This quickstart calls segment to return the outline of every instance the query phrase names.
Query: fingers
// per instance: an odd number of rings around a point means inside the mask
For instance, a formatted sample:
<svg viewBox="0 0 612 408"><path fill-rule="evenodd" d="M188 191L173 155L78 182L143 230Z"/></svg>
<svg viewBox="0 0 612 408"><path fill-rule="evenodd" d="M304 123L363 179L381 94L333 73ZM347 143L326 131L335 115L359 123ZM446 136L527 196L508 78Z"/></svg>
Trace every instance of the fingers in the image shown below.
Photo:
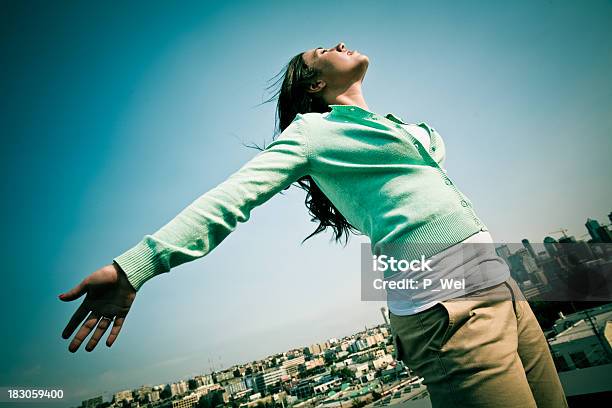
<svg viewBox="0 0 612 408"><path fill-rule="evenodd" d="M65 293L59 295L60 300L67 301L71 301L76 299L82 296L86 291L87 283L86 285L85 280L84 280L75 287L69 291Z"/></svg>
<svg viewBox="0 0 612 408"><path fill-rule="evenodd" d="M115 341L123 325L125 318L126 317L117 317L114 321L113 327L106 341L106 346L111 347Z"/></svg>
<svg viewBox="0 0 612 408"><path fill-rule="evenodd" d="M69 338L80 323L88 316L89 310L85 307L83 302L77 309L71 318L69 322L62 333L62 337L65 339Z"/></svg>
<svg viewBox="0 0 612 408"><path fill-rule="evenodd" d="M73 353L77 351L80 345L89 334L98 322L100 316L93 312L91 312L81 327L72 341L69 346L69 351Z"/></svg>
<svg viewBox="0 0 612 408"><path fill-rule="evenodd" d="M111 320L107 318L101 318L97 327L94 333L90 339L86 347L86 351L92 351L96 346L102 336L110 325Z"/></svg>

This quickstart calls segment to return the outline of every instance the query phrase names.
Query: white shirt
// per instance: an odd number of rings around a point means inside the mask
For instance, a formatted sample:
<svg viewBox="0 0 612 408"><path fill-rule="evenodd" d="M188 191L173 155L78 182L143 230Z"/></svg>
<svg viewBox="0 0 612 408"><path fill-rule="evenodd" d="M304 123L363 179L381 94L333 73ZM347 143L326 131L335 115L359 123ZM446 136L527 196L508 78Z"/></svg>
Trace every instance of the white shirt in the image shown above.
<svg viewBox="0 0 612 408"><path fill-rule="evenodd" d="M427 151L429 151L430 145L430 137L428 131L422 127L415 124L402 124L402 126L424 146Z"/></svg>
<svg viewBox="0 0 612 408"><path fill-rule="evenodd" d="M497 255L493 239L488 231L481 231L446 249L430 258L433 271L426 277L434 281L445 278L466 279L466 290L444 289L436 293L430 290L411 290L406 300L387 300L388 308L394 315L411 315L427 309L441 301L465 295L467 293L496 285L506 280L510 275L509 267L502 258ZM401 124L404 128L422 144L425 149L429 150L431 142L429 134L426 129L414 124ZM400 275L393 279L402 279Z"/></svg>
<svg viewBox="0 0 612 408"><path fill-rule="evenodd" d="M463 296L469 293L496 285L503 282L510 277L510 270L504 259L497 255L493 239L488 231L481 231L429 258L431 270L417 277L418 282L422 282L424 278L430 279L435 285L442 279L465 280L465 289L448 288L437 291L432 290L435 286L429 288L393 290L387 289L387 302L389 310L396 315L411 315L427 309L442 301ZM414 277L409 276L409 272L400 272L391 277L391 281Z"/></svg>

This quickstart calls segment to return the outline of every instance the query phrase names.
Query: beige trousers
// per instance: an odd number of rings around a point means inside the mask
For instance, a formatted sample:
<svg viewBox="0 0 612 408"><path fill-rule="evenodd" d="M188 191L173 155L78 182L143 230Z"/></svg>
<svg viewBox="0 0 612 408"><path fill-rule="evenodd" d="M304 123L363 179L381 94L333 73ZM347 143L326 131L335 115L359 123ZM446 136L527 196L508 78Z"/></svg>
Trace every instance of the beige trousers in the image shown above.
<svg viewBox="0 0 612 408"><path fill-rule="evenodd" d="M397 359L402 361L416 374L423 377L430 394L431 403L434 408L493 407L499 408L512 407L568 407L567 402L546 339L532 310L514 279L510 278L505 282L455 299L444 301L416 315L400 316L390 313L390 321L396 346Z"/></svg>

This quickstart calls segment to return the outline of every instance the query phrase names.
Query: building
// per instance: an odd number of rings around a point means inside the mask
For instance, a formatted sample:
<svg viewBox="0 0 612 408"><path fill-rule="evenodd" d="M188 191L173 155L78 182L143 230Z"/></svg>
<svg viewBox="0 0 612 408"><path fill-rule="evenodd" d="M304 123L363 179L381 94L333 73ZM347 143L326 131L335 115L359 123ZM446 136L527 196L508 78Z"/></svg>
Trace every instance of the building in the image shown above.
<svg viewBox="0 0 612 408"><path fill-rule="evenodd" d="M585 226L587 229L589 234L594 242L602 242L600 237L598 233L598 230L601 226L598 221L590 218L588 218L586 224L585 222Z"/></svg>
<svg viewBox="0 0 612 408"><path fill-rule="evenodd" d="M297 375L299 370L299 366L305 363L305 358L303 355L298 357L286 360L282 363L282 367L286 369L287 373L291 376L295 376Z"/></svg>
<svg viewBox="0 0 612 408"><path fill-rule="evenodd" d="M198 403L200 396L198 393L194 393L183 397L179 399L168 401L169 402L162 407L164 408L191 408L195 407Z"/></svg>
<svg viewBox="0 0 612 408"><path fill-rule="evenodd" d="M225 371L217 372L212 375L206 376L199 376L202 377L209 377L207 378L203 378L203 385L210 384L214 383L215 381L213 381L213 376L216 381L217 382L221 382L229 380L235 378L234 373L232 370L227 370Z"/></svg>
<svg viewBox="0 0 612 408"><path fill-rule="evenodd" d="M388 365L392 364L394 360L391 354L384 354L383 356L379 357L373 361L373 365L375 370L385 369Z"/></svg>
<svg viewBox="0 0 612 408"><path fill-rule="evenodd" d="M132 390L125 390L115 393L113 396L113 402L115 403L119 403L123 401L125 401L129 402L133 400Z"/></svg>
<svg viewBox="0 0 612 408"><path fill-rule="evenodd" d="M320 357L306 362L305 363L305 367L307 371L316 367L325 366L325 359Z"/></svg>
<svg viewBox="0 0 612 408"><path fill-rule="evenodd" d="M612 357L609 353L612 340L612 302L608 304L562 317L556 321L552 332L554 336L549 340L553 356L566 397L570 406L608 406L612 392Z"/></svg>
<svg viewBox="0 0 612 408"><path fill-rule="evenodd" d="M243 379L236 378L236 379L231 380L224 384L223 387L229 395L235 395L239 393L247 390L247 387Z"/></svg>
<svg viewBox="0 0 612 408"><path fill-rule="evenodd" d="M508 257L509 258L511 254L511 252L509 248L506 244L504 244L497 247L496 246L496 251L497 255L501 257L508 265L509 263Z"/></svg>
<svg viewBox="0 0 612 408"><path fill-rule="evenodd" d="M147 403L148 402L155 402L160 400L160 392L156 390L155 390L148 394L145 399Z"/></svg>
<svg viewBox="0 0 612 408"><path fill-rule="evenodd" d="M523 248L518 250L514 253L508 257L510 270L513 277L519 283L530 280L530 274L536 270L537 270L537 265L534 258L531 257L527 249Z"/></svg>
<svg viewBox="0 0 612 408"><path fill-rule="evenodd" d="M340 387L341 383L341 379L337 377L332 379L328 379L327 381L321 382L313 387L313 390L314 394L321 394L326 393L334 388L339 387Z"/></svg>
<svg viewBox="0 0 612 408"><path fill-rule="evenodd" d="M566 371L599 365L612 363L612 346L605 336L606 323L612 320L612 303L598 307L578 312L568 316L563 316L555 322L552 331L555 335L548 340L558 371Z"/></svg>
<svg viewBox="0 0 612 408"><path fill-rule="evenodd" d="M153 389L151 386L141 386L140 388L134 391L134 395L137 400L141 401L146 400L148 396L152 393Z"/></svg>
<svg viewBox="0 0 612 408"><path fill-rule="evenodd" d="M528 252L531 257L535 260L539 259L538 258L531 244L528 239L522 239L522 241L521 241L525 249L527 249Z"/></svg>
<svg viewBox="0 0 612 408"><path fill-rule="evenodd" d="M612 243L612 233L608 228L607 226L601 226L597 229L597 233L600 238L600 242L605 243Z"/></svg>
<svg viewBox="0 0 612 408"><path fill-rule="evenodd" d="M84 401L82 401L81 407L84 408L96 408L103 403L103 401L102 396L98 396Z"/></svg>
<svg viewBox="0 0 612 408"><path fill-rule="evenodd" d="M184 394L189 390L187 381L180 381L176 383L169 384L165 387L169 390L171 396L180 395Z"/></svg>
<svg viewBox="0 0 612 408"><path fill-rule="evenodd" d="M273 369L268 371L255 373L248 378L251 380L252 385L251 387L255 392L259 392L263 394L267 392L269 388L278 383L285 377L288 377L287 370L283 367L279 367L281 368Z"/></svg>
<svg viewBox="0 0 612 408"><path fill-rule="evenodd" d="M349 351L353 353L358 352L365 349L369 347L367 341L363 339L357 339L354 343L350 345L349 350Z"/></svg>
<svg viewBox="0 0 612 408"><path fill-rule="evenodd" d="M322 353L322 352L331 347L331 343L328 341L324 342L326 343L318 343L308 346L308 353L314 355Z"/></svg>
<svg viewBox="0 0 612 408"><path fill-rule="evenodd" d="M380 309L383 319L385 325L389 325L389 322L387 312L387 308L383 306Z"/></svg>
<svg viewBox="0 0 612 408"><path fill-rule="evenodd" d="M551 258L556 258L559 254L558 241L552 237L549 236L545 237L543 241L545 249L548 254Z"/></svg>
<svg viewBox="0 0 612 408"><path fill-rule="evenodd" d="M304 379L294 386L289 389L290 395L297 397L299 399L305 399L311 397L314 393L314 385L310 379Z"/></svg>

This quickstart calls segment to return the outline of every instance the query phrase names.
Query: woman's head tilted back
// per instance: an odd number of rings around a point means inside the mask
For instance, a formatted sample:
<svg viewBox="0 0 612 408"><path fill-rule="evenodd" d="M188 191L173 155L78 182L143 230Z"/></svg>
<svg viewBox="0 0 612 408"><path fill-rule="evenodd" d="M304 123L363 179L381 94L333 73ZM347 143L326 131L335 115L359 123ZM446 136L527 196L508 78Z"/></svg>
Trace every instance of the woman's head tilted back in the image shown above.
<svg viewBox="0 0 612 408"><path fill-rule="evenodd" d="M307 51L302 54L303 59L307 65L317 71L317 76L315 81L310 81L307 92L313 95L319 96L329 104L341 104L343 97L349 97L361 92L361 84L364 78L369 64L369 60L367 56L355 50L348 50L343 42L339 42L336 46L329 49L319 47Z"/></svg>
<svg viewBox="0 0 612 408"><path fill-rule="evenodd" d="M361 92L361 85L369 64L368 56L347 49L341 41L335 47L329 48L317 47L295 55L285 67L280 88L273 97L278 97L277 108L277 130L281 132L290 125L298 113L316 112L320 113L329 112L331 104L342 104L343 97ZM340 241L343 235L347 241L350 232L359 233L334 206L319 188L309 175L297 181L299 186L306 191L305 204L314 222L320 223L313 233L306 237L304 241L329 227L333 229L335 241Z"/></svg>
<svg viewBox="0 0 612 408"><path fill-rule="evenodd" d="M356 93L361 91L361 85L369 64L369 58L355 50L348 50L343 42L331 48L317 47L295 55L285 67L280 89L275 96L278 96L277 112L279 123L279 130L283 131L293 120L297 113L317 112L321 113L329 111L329 104L342 104L342 97Z"/></svg>

